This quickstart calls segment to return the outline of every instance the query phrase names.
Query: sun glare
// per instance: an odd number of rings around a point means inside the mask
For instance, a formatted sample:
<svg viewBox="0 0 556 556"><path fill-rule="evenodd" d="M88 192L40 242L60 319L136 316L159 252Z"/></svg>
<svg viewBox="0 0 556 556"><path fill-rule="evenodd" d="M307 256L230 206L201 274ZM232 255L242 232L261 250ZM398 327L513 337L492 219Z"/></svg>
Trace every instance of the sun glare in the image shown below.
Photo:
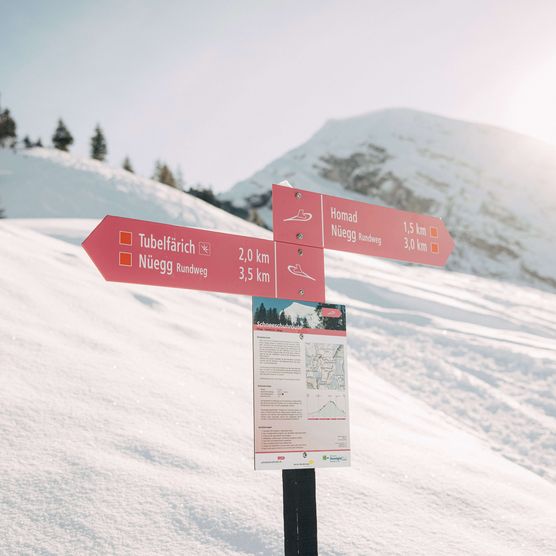
<svg viewBox="0 0 556 556"><path fill-rule="evenodd" d="M530 73L524 75L523 79L518 83L514 92L509 99L509 108L510 126L517 130L556 145L556 57L534 68Z"/></svg>

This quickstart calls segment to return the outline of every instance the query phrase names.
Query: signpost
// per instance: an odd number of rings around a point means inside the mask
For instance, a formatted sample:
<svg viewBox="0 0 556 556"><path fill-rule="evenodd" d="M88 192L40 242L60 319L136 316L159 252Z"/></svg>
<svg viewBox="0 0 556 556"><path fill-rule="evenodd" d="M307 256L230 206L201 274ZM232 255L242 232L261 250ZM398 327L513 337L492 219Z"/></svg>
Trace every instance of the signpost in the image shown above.
<svg viewBox="0 0 556 556"><path fill-rule="evenodd" d="M324 248L443 267L455 245L441 219L273 184L273 207L274 241L107 215L82 244L105 279L110 281L182 288L257 296L267 300L254 300L254 356L255 468L282 469L285 555L317 554L317 536L315 468L350 465L347 389L345 306L325 304ZM287 300L302 300L305 308L312 306L319 323L307 312L291 323L277 311L265 321L257 311L257 301L271 305Z"/></svg>
<svg viewBox="0 0 556 556"><path fill-rule="evenodd" d="M298 245L318 247L435 266L444 266L454 246L454 242L446 229L442 220L435 217L414 213L277 185L273 185L272 195L274 240Z"/></svg>
<svg viewBox="0 0 556 556"><path fill-rule="evenodd" d="M228 293L320 301L324 300L324 258L322 249L308 246L299 247L290 243L280 243L269 240L112 216L106 216L82 244L84 248L106 280L111 281L212 291Z"/></svg>

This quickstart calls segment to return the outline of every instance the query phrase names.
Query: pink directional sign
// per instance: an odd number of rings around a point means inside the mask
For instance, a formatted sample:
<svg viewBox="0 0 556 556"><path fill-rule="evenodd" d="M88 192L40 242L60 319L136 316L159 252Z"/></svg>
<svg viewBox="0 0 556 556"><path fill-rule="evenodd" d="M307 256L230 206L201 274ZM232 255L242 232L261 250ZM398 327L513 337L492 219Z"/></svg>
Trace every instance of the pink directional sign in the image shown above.
<svg viewBox="0 0 556 556"><path fill-rule="evenodd" d="M268 240L112 216L106 216L82 244L84 248L105 279L111 281L270 297L279 297L312 301L324 301L324 260L322 248L277 243Z"/></svg>
<svg viewBox="0 0 556 556"><path fill-rule="evenodd" d="M274 239L277 241L350 252L436 266L444 266L454 246L454 242L441 219L434 217L306 191L277 185L273 185L272 195Z"/></svg>

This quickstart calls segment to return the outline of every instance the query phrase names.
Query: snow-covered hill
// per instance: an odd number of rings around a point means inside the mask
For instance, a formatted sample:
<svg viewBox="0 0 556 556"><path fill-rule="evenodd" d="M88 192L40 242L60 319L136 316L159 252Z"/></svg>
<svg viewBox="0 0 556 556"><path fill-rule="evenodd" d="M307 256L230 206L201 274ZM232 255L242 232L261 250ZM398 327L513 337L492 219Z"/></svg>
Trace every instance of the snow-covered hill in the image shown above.
<svg viewBox="0 0 556 556"><path fill-rule="evenodd" d="M0 395L0 554L281 554L281 478L279 473L252 471L252 412L250 300L244 297L105 283L75 240L94 228L96 220L26 221L0 223ZM556 345L556 296L453 273L404 267L374 260L348 260L353 271L345 271L346 259L328 256L329 298L348 304L350 395L353 468L317 472L320 546L322 554L348 555L389 554L553 554L556 550L556 487L553 481L556 467Z"/></svg>
<svg viewBox="0 0 556 556"><path fill-rule="evenodd" d="M0 220L0 554L187 554L198 555L282 553L281 474L252 471L252 400L251 299L244 297L104 282L79 243L98 224L77 211L88 204L100 211L106 199L118 203L120 214L248 234L269 234L193 198L96 164L58 155L22 156L0 151L2 197L9 213L18 204L35 203L35 218ZM462 554L556 554L556 294L443 270L407 266L359 256L327 253L327 300L347 304L351 427L353 466L348 469L317 470L317 487L320 553L325 555ZM61 206L67 207L66 218L51 218ZM22 186L19 198L11 179Z"/></svg>
<svg viewBox="0 0 556 556"><path fill-rule="evenodd" d="M556 211L556 149L531 138L491 126L468 123L406 109L391 109L343 120L331 120L307 142L274 161L251 177L237 184L222 197L240 206L256 207L265 222L271 226L270 184L287 178L294 186L442 217L456 242L456 248L449 261L448 268L480 275L503 278L552 290L556 290L556 257L552 255L554 251Z"/></svg>
<svg viewBox="0 0 556 556"><path fill-rule="evenodd" d="M51 149L36 148L15 153L7 149L0 149L0 208L4 208L7 218L101 218L107 214L199 227L214 228L224 225L227 232L262 234L260 228L227 215L220 210L187 194L149 179L131 173L119 168L113 168L101 162Z"/></svg>

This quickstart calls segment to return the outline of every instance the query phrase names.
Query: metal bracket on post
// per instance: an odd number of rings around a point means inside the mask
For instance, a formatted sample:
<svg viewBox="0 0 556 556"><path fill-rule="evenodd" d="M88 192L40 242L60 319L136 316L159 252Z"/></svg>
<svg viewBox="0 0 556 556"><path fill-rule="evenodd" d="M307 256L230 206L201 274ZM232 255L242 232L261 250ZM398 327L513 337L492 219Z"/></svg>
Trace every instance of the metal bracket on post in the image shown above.
<svg viewBox="0 0 556 556"><path fill-rule="evenodd" d="M315 469L282 470L283 493L284 539L284 551L286 556L313 556L318 554L315 473Z"/></svg>

